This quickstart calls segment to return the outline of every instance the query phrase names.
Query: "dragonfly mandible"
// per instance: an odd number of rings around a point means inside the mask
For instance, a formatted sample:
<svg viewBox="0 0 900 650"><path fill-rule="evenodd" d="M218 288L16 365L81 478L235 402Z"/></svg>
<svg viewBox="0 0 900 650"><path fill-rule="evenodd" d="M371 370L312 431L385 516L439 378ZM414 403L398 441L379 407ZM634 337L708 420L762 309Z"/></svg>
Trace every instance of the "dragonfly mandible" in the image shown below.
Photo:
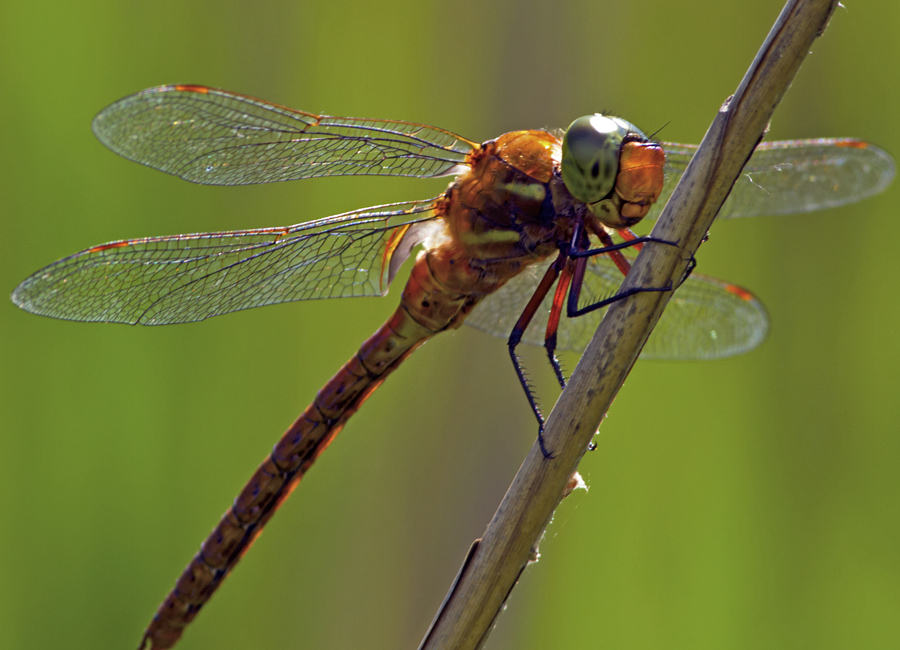
<svg viewBox="0 0 900 650"><path fill-rule="evenodd" d="M417 249L411 273L394 314L331 379L277 443L196 554L158 610L140 642L155 649L171 648L311 465L361 404L412 351L438 332L466 323L508 339L511 356L521 379L515 348L519 341L544 345L562 383L555 349L584 350L610 297L614 296L632 258L617 245L641 241L629 228L643 219L655 219L697 147L653 142L626 120L598 115L579 118L563 133L518 130L480 144L439 128L409 122L314 115L234 93L194 85L171 85L145 90L114 103L94 117L93 131L106 146L126 158L197 183L223 185L262 183L326 176L379 175L422 177L456 176L444 193L433 199L383 205L285 227L129 239L95 246L51 264L23 281L12 294L13 303L30 312L62 319L152 325L189 322L243 309L298 300L385 294L400 265ZM884 190L894 176L892 157L872 145L851 138L762 143L748 162L719 216L724 218L804 212L855 202ZM643 352L644 358L711 359L742 353L759 345L769 324L763 307L748 290L692 273L677 290Z"/></svg>

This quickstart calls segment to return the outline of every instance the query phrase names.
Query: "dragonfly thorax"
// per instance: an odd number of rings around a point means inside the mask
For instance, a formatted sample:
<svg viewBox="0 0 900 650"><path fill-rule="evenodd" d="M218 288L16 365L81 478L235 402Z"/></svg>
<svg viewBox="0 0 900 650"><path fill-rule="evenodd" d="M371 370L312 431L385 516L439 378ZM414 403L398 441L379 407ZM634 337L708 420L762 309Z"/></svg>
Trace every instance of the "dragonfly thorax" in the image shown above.
<svg viewBox="0 0 900 650"><path fill-rule="evenodd" d="M454 181L442 197L440 209L447 231L440 241L441 253L429 251L436 259L455 259L456 268L450 271L450 261L445 262L448 274L457 275L461 265L480 267L481 273L476 284L479 292L489 292L520 272L523 266L542 261L558 250L559 242L569 240L577 212L587 213L586 208L566 191L558 172L561 150L560 140L546 131L517 131L484 143L469 158L470 167ZM448 286L462 288L462 283L450 281Z"/></svg>

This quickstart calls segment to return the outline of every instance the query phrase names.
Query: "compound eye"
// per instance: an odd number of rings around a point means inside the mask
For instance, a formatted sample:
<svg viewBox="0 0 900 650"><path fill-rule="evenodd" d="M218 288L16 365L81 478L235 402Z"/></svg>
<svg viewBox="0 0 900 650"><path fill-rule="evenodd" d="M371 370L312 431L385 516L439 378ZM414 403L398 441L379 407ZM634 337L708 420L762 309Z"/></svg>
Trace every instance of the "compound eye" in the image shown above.
<svg viewBox="0 0 900 650"><path fill-rule="evenodd" d="M629 123L618 118L595 114L576 119L567 129L563 141L563 151L561 169L563 180L570 193L576 198L586 203L594 203L607 197L613 189L618 171L619 154L624 138L631 132L639 132Z"/></svg>

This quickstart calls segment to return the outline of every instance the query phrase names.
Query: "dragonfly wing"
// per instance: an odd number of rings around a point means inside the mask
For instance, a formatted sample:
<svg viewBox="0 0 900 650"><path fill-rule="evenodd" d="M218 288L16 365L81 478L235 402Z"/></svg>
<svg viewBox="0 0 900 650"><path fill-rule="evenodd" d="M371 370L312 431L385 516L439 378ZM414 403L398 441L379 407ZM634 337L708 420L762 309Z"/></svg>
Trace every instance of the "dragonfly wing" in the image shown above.
<svg viewBox="0 0 900 650"><path fill-rule="evenodd" d="M359 175L380 175L430 177L452 174L476 144L445 130L409 122L326 116L303 112L242 95L200 86L170 85L145 90L111 104L94 118L92 128L103 144L124 157L196 183L220 185L254 184L324 176Z"/></svg>
<svg viewBox="0 0 900 650"><path fill-rule="evenodd" d="M819 139L769 142L759 145L738 178L718 217L725 218L802 213L853 203L882 192L891 182L895 174L894 160L886 152L863 141L850 139ZM658 216L698 147L692 145L662 143L666 153L666 181L662 194L648 216L650 220Z"/></svg>
<svg viewBox="0 0 900 650"><path fill-rule="evenodd" d="M640 355L644 359L694 360L722 358L747 352L761 344L768 332L768 319L762 304L746 290L710 277L694 273L678 288ZM536 288L549 261L529 269L483 301L466 320L469 325L498 336L508 337L523 307ZM590 260L584 280L581 303L585 304L614 295L622 281L622 274L607 256L598 256ZM580 352L587 346L606 310L602 309L578 317L561 319L557 339L559 349ZM524 343L543 345L552 295L551 291L523 336Z"/></svg>
<svg viewBox="0 0 900 650"><path fill-rule="evenodd" d="M396 270L415 245L421 242L434 219L434 200L378 206L288 227L135 239L96 246L56 262L23 281L12 294L13 303L29 312L63 319L152 325L189 322L243 309L298 300L385 294Z"/></svg>

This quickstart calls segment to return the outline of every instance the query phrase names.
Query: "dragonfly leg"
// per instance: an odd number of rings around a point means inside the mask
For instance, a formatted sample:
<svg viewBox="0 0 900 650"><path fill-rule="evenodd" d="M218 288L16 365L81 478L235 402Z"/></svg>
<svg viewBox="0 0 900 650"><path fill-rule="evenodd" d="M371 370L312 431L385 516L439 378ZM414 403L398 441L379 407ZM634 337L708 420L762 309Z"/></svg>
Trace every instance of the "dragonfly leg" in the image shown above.
<svg viewBox="0 0 900 650"><path fill-rule="evenodd" d="M678 247L680 246L678 242L657 238L649 235L645 236L630 238L626 235L626 241L618 243L613 243L607 236L601 238L604 246L597 248L580 251L572 250L569 254L570 257L576 259L582 257L591 257L602 254L610 254L616 251L633 247L640 249L646 243L658 243ZM623 234L628 231L622 230Z"/></svg>
<svg viewBox="0 0 900 650"><path fill-rule="evenodd" d="M554 282L558 281L551 306L544 341L544 348L559 384L564 390L566 382L559 360L556 355L558 326L568 292L570 305L566 311L571 312L572 294L576 295L575 306L583 282L587 258L593 255L608 254L625 276L630 269L630 264L620 251L631 246L639 248L646 242L656 242L677 245L671 242L650 237L637 237L627 230L621 234L627 241L616 245L604 229L597 232L603 247L572 254L582 236L580 227L574 232L571 249L561 251L560 255L548 269L509 336L508 346L513 364L539 425L538 441L545 457L552 458L544 443L543 436L544 419L520 361L515 351L523 336L525 331ZM600 307L592 307L587 312ZM624 295L615 298L621 299Z"/></svg>
<svg viewBox="0 0 900 650"><path fill-rule="evenodd" d="M569 297L567 305L567 317L577 317L608 306L614 303L636 294L646 292L665 292L673 290L673 286L671 283L663 287L635 287L582 307L578 307L578 302L580 295L580 286L576 289L573 282L573 288L569 293Z"/></svg>
<svg viewBox="0 0 900 650"><path fill-rule="evenodd" d="M691 275L695 269L697 265L697 261L695 255L691 253L690 259L686 268L683 276L678 285L680 287ZM710 235L708 231L701 240L701 244L702 244L708 241Z"/></svg>
<svg viewBox="0 0 900 650"><path fill-rule="evenodd" d="M664 292L674 290L671 283L664 287L635 287L607 298L601 299L584 307L578 307L584 274L584 263L577 264L567 302L567 317L576 317L602 308L635 294L645 292ZM604 245L600 248L570 252L569 256L573 259L580 261L592 256L603 254L608 254L625 275L631 266L618 251L622 249L635 246L640 247L645 243L659 243L679 247L678 243L649 236L637 237L625 235L627 241L617 244ZM602 243L611 242L608 236L601 237ZM678 286L688 277L684 276ZM693 266L689 262L689 269L693 270ZM616 259L621 256L621 263Z"/></svg>
<svg viewBox="0 0 900 650"><path fill-rule="evenodd" d="M572 278L571 262L569 261L560 273L555 294L552 302L545 334L544 347L559 384L564 390L566 381L556 354L558 326L565 301L566 294L569 288Z"/></svg>
<svg viewBox="0 0 900 650"><path fill-rule="evenodd" d="M697 262L695 257L692 253L689 262L682 277L678 284L678 288L688 279L693 272L697 265Z"/></svg>
<svg viewBox="0 0 900 650"><path fill-rule="evenodd" d="M613 251L610 256L625 276L630 269L630 265L620 252ZM639 238L629 229L625 228L617 232L628 242L635 242L634 245L639 251L643 246L643 242L636 242ZM688 279L696 267L697 263L695 256L692 252L690 258L688 265L682 278L678 284L678 288ZM604 246L615 246L607 233L602 231L598 234ZM659 239L652 240L661 243L673 244L673 242ZM706 242L709 237L708 231L701 243ZM625 269L617 257L621 259L624 263Z"/></svg>
<svg viewBox="0 0 900 650"><path fill-rule="evenodd" d="M512 330L507 343L509 352L515 371L539 426L538 441L544 457L549 459L553 457L545 445L543 437L544 418L520 361L516 353L516 349L541 303L559 276L561 271L566 266L566 254L561 251L555 262L548 268L535 291ZM554 369L561 377L561 371L557 361L554 365Z"/></svg>

